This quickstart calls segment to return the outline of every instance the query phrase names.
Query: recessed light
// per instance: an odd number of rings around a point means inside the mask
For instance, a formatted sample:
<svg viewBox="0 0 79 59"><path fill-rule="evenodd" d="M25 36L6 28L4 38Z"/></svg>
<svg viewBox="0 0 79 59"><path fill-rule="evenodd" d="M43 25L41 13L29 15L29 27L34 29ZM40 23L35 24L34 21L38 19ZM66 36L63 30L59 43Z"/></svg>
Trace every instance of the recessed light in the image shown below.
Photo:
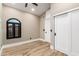
<svg viewBox="0 0 79 59"><path fill-rule="evenodd" d="M33 8L30 10L35 11L35 9Z"/></svg>

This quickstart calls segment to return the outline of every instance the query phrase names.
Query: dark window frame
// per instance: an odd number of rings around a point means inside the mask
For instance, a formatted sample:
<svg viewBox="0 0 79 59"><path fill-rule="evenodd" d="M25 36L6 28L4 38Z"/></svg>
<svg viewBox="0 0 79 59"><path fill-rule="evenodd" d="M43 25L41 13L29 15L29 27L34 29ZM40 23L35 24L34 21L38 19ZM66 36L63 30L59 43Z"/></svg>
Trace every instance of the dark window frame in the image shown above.
<svg viewBox="0 0 79 59"><path fill-rule="evenodd" d="M9 18L11 19L8 19L6 24L7 24L6 28L7 26L6 37L7 39L20 38L21 38L21 23L18 19L14 18ZM8 32L9 34L9 29L8 25L11 24L14 26L12 28L13 32L12 30L13 34L13 37L9 37ZM15 36L15 32L17 32L15 30L16 26L15 28L16 23L18 26L18 36ZM8 22L11 20L13 19L19 22L20 23Z"/></svg>

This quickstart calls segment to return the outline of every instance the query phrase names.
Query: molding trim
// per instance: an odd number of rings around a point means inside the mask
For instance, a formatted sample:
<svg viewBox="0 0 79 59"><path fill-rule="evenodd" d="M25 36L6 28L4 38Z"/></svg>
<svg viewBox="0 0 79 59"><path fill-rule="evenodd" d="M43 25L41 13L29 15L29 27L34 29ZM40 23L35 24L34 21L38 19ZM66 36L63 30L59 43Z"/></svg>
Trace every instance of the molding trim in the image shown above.
<svg viewBox="0 0 79 59"><path fill-rule="evenodd" d="M77 10L79 10L79 7L75 7L77 8L73 8L69 10L62 12L58 13L53 15L54 17L60 15L71 12Z"/></svg>
<svg viewBox="0 0 79 59"><path fill-rule="evenodd" d="M79 53L77 53L71 52L71 56L79 56Z"/></svg>
<svg viewBox="0 0 79 59"><path fill-rule="evenodd" d="M50 45L50 48L53 49L54 49L53 45Z"/></svg>
<svg viewBox="0 0 79 59"><path fill-rule="evenodd" d="M2 46L2 49L5 48L16 46L26 43L33 42L33 41L42 40L42 41L44 40L39 38L37 39L30 40L28 41L24 41L16 43L9 44L5 45Z"/></svg>
<svg viewBox="0 0 79 59"><path fill-rule="evenodd" d="M28 43L39 40L47 42L49 42L43 39L39 38L37 39L30 40L28 41L24 41L16 43L9 44L5 45L2 46L2 49L5 48L16 46L26 43Z"/></svg>

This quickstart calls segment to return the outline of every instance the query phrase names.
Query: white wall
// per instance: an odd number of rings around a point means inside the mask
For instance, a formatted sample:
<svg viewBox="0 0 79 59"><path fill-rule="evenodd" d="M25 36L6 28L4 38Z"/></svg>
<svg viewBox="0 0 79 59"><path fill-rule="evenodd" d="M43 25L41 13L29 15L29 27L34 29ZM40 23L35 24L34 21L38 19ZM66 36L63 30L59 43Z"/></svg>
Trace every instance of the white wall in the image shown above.
<svg viewBox="0 0 79 59"><path fill-rule="evenodd" d="M53 4L52 2L51 6L51 10L52 14L55 14L66 11L74 8L79 7L79 3L55 3Z"/></svg>
<svg viewBox="0 0 79 59"><path fill-rule="evenodd" d="M31 14L20 11L13 8L8 7L4 6L3 7L3 15L2 19L3 19L2 23L3 27L2 25L3 29L3 44L8 44L22 41L30 40L30 35L33 39L38 38L40 37L40 21L39 17ZM10 18L16 18L20 20L22 24L22 37L20 38L8 40L6 38L6 21Z"/></svg>

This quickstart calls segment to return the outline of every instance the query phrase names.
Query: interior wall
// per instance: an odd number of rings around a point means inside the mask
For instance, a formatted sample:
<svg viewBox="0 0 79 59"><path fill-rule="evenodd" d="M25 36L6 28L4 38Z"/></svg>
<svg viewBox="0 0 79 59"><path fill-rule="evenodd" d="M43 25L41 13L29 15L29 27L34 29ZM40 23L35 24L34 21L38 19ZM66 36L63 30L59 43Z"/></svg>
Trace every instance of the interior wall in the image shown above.
<svg viewBox="0 0 79 59"><path fill-rule="evenodd" d="M39 17L28 13L23 12L13 8L5 6L3 6L3 15L2 19L3 19L2 23L3 27L2 25L3 29L3 44L7 44L14 43L22 41L30 40L30 37L33 39L39 38L40 36L40 21ZM19 38L15 39L17 38L8 40L6 38L6 21L10 18L16 18L20 20L22 24L21 26L22 26L21 30L22 28L22 36L23 37Z"/></svg>
<svg viewBox="0 0 79 59"><path fill-rule="evenodd" d="M22 41L29 40L30 36L32 36L32 38L38 38L39 37L44 38L44 34L42 30L43 30L44 26L45 25L41 23L44 23L43 16L41 16L41 20L38 19L40 18L34 15L22 12L15 9L9 7L3 6L3 43L5 44L9 44L10 43ZM22 38L14 39L10 40L6 40L6 20L12 17L13 19L13 17L19 19L22 23L22 30L23 28L22 33ZM51 40L55 39L54 38L54 31L55 27L53 26L55 26L54 21L54 19L52 15L62 12L66 11L70 9L74 9L73 8L79 7L79 3L55 3L53 4L52 2L51 7L49 13L50 15L51 13L50 19L52 20L50 20L52 31L53 31L51 35ZM43 15L45 15L44 13Z"/></svg>
<svg viewBox="0 0 79 59"><path fill-rule="evenodd" d="M1 49L2 41L2 18L1 20L2 14L2 4L0 2L0 47Z"/></svg>
<svg viewBox="0 0 79 59"><path fill-rule="evenodd" d="M79 7L79 3L53 3L52 2L51 7L52 14L55 14L66 11L74 8Z"/></svg>

